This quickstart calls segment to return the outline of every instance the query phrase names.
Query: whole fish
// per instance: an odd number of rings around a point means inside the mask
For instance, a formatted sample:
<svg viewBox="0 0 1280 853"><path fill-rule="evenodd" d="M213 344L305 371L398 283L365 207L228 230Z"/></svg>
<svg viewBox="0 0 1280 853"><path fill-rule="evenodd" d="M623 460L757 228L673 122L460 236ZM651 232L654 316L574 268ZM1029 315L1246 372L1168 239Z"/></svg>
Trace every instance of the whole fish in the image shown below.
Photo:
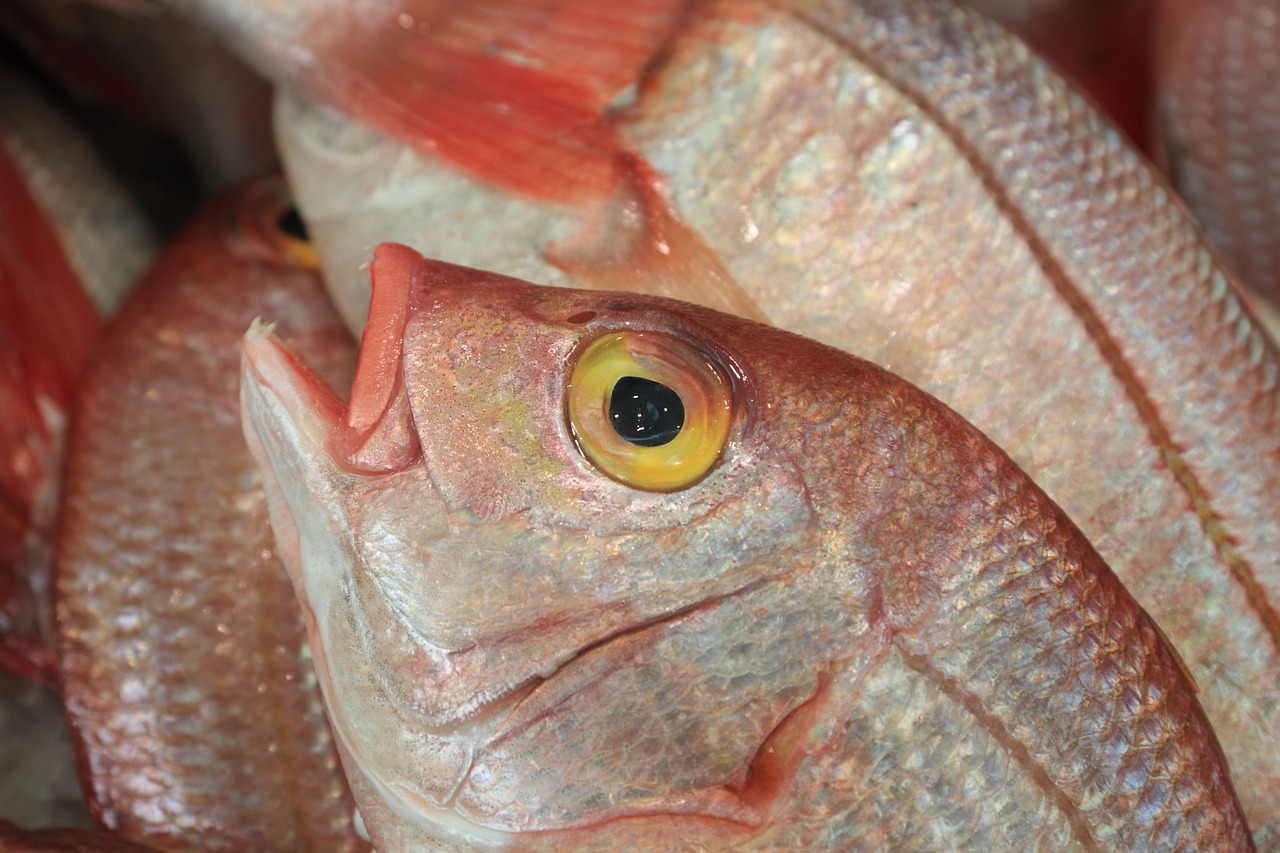
<svg viewBox="0 0 1280 853"><path fill-rule="evenodd" d="M628 156L621 192L611 198L546 202L565 175L551 168L521 175L517 156L485 172L492 155L437 169L451 194L418 199L438 216L416 221L403 204L378 211L395 179L354 189L344 180L354 166L372 173L376 159L417 168L407 150L383 143L338 152L324 183L367 203L347 221L359 225L371 210L384 219L371 235L336 227L351 263L327 262L346 282L363 246L392 235L456 260L524 272L486 259L494 254L551 269L539 279L603 286L719 286L710 301L745 290L747 310L860 349L946 396L1014 452L1064 502L1186 651L1235 766L1255 826L1275 826L1275 625L1268 495L1274 493L1274 358L1160 186L1054 78L973 18L938 3L745 5L722 26L705 14L663 32L662 47L637 86L594 96L585 114L626 125L589 136ZM268 26L243 28L242 38L264 37L286 56L317 58L270 15L332 4L254 4ZM535 65L539 57L482 28L471 41L517 68ZM503 133L503 98L476 99L493 108L463 139ZM369 16L423 36L411 8L409 27L377 8ZM774 67L812 71L770 83ZM321 75L330 64L308 60L302 68ZM587 28L592 46L616 43ZM504 180L528 183L518 200ZM661 266L674 245L677 263ZM1157 293L1173 281L1175 297Z"/></svg>
<svg viewBox="0 0 1280 853"><path fill-rule="evenodd" d="M1280 363L1234 286L1165 182L1089 104L1021 44L975 13L939 1L736 4L732 15L697 15L668 40L612 123L636 179L602 201L553 202L509 188L499 172L483 179L442 157L433 159L295 95L283 94L278 116L282 156L344 317L359 323L369 299L363 277L352 274L370 244L394 238L441 259L546 282L664 293L769 321L871 359L947 402L1004 448L1078 523L1128 588L1169 634L1200 686L1203 703L1229 758L1243 804L1260 839L1280 839L1280 562Z"/></svg>
<svg viewBox="0 0 1280 853"><path fill-rule="evenodd" d="M154 264L107 332L86 376L71 428L55 563L59 674L90 808L102 825L128 839L171 850L364 850L351 825L353 804L340 772L311 668L300 618L273 545L261 484L239 429L237 340L257 313L276 315L317 369L340 382L354 366L353 345L322 292L309 247L288 233L288 198L277 180L253 184L216 202L173 242Z"/></svg>
<svg viewBox="0 0 1280 853"><path fill-rule="evenodd" d="M1276 116L1280 114L1280 92L1274 84L1280 72L1280 6L1272 0L1226 0L1206 4L1191 0L1157 0L1155 80L1161 132L1160 149L1175 183L1204 226L1210 239L1245 282L1274 307L1280 307L1280 136L1276 131Z"/></svg>
<svg viewBox="0 0 1280 853"><path fill-rule="evenodd" d="M791 334L668 299L540 287L423 258L406 246L381 245L370 270L375 296L348 407L261 324L245 336L242 400L246 437L265 475L273 525L308 623L315 663L361 813L378 850L459 849L971 849L1252 849L1217 743L1171 648L1072 523L999 449L937 400L872 364Z"/></svg>

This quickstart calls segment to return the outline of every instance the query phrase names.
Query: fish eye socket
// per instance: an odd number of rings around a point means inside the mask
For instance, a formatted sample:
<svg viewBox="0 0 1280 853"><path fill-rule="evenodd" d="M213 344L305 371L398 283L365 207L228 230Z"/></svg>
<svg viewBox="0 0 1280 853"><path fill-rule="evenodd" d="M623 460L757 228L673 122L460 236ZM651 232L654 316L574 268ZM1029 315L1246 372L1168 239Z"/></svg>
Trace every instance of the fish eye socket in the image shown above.
<svg viewBox="0 0 1280 853"><path fill-rule="evenodd" d="M244 190L230 209L224 232L237 253L260 262L312 271L319 270L319 258L309 238L306 226L297 209L291 202L283 183L275 180L264 180L251 185Z"/></svg>
<svg viewBox="0 0 1280 853"><path fill-rule="evenodd" d="M657 332L627 332L610 333L591 342L579 353L571 371L567 393L567 419L577 447L587 460L604 474L633 488L666 492L687 488L702 479L717 464L726 443L733 414L731 387L720 370L701 353L681 340Z"/></svg>
<svg viewBox="0 0 1280 853"><path fill-rule="evenodd" d="M319 268L319 261L310 239L306 226L297 209L292 203L277 212L274 222L274 237L272 241L289 265L314 270Z"/></svg>

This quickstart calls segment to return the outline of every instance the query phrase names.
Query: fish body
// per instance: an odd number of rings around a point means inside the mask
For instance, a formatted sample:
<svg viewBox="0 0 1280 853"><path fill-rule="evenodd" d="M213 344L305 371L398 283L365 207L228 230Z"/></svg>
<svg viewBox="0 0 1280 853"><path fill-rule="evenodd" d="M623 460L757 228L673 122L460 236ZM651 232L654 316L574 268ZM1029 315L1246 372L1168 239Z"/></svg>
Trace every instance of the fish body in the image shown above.
<svg viewBox="0 0 1280 853"><path fill-rule="evenodd" d="M1162 848L1251 849L1251 841L1215 740L1176 659L1158 631L1064 514L998 449L938 401L868 362L787 333L682 303L648 297L545 288L427 260L404 246L382 245L370 269L375 295L350 404L345 407L260 325L245 337L242 395L246 437L264 472L275 531L307 619L317 670L361 812L378 849L713 849ZM611 431L620 378L654 375L683 401L682 428L638 457ZM675 486L664 479L667 465L695 464Z"/></svg>
<svg viewBox="0 0 1280 853"><path fill-rule="evenodd" d="M961 1L995 20L1043 54L1093 98L1101 110L1115 121L1136 145L1144 147L1148 136L1152 94L1153 0L976 0Z"/></svg>
<svg viewBox="0 0 1280 853"><path fill-rule="evenodd" d="M352 808L310 670L302 625L274 549L258 477L238 428L238 367L234 343L257 313L277 313L301 351L311 352L317 368L338 381L353 368L353 348L307 262L307 247L278 230L288 203L279 182L260 182L216 202L166 249L110 326L85 378L70 432L55 564L59 675L90 809L103 826L127 839L169 850L363 850L351 826Z"/></svg>
<svg viewBox="0 0 1280 853"><path fill-rule="evenodd" d="M159 241L134 198L80 131L74 119L62 111L46 94L7 68L0 76L0 141L24 180L37 205L56 232L68 263L99 312L112 315L159 249Z"/></svg>
<svg viewBox="0 0 1280 853"><path fill-rule="evenodd" d="M1280 521L1274 496L1280 493L1280 365L1237 290L1168 185L1083 98L1021 44L978 15L944 2L753 3L723 17L698 15L670 39L614 120L622 149L649 169L665 211L679 220L678 243L658 238L646 197L629 184L605 201L552 202L516 193L288 94L277 112L283 158L347 322L362 323L369 293L355 271L370 244L395 238L435 257L553 284L647 290L753 316L871 359L943 399L1002 447L1067 511L1183 654L1226 751L1251 824L1262 838L1275 838L1280 822L1280 616Z"/></svg>

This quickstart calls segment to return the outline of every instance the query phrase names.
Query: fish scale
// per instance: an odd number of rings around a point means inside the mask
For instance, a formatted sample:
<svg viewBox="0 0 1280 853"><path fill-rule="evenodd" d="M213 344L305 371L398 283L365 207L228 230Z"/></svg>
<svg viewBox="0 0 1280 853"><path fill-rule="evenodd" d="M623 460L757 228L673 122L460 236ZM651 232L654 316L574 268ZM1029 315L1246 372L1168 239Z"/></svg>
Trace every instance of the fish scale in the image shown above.
<svg viewBox="0 0 1280 853"><path fill-rule="evenodd" d="M1205 849L1253 848L1225 762L1175 654L1142 610L1063 513L1000 451L954 412L890 374L856 358L778 330L671 300L540 287L424 259L401 245L376 249L367 353L387 352L398 338L401 357L365 360L356 387L394 389L407 398L412 420L415 452L391 424L411 417L404 407L380 398L396 470L348 468L338 436L353 425L329 392L302 373L294 356L259 326L244 341L246 437L264 470L273 522L305 613L321 681L356 799L378 849L859 849L871 838L889 847L1062 846L1101 849L1192 845ZM661 494L634 488L592 467L569 432L574 384L593 342L614 334L670 335L733 371L727 445L702 479ZM381 578L412 577L417 592L392 606ZM645 548L627 554L612 544L643 528ZM472 672L450 666L486 654L485 666ZM430 787L442 777L458 779L446 797ZM486 606L476 607L470 588L487 588ZM465 361L465 379L438 365ZM459 464L458 435L474 447ZM429 714L407 694L420 688ZM598 560L599 553L627 554L626 560Z"/></svg>
<svg viewBox="0 0 1280 853"><path fill-rule="evenodd" d="M1038 265L1042 273L1054 265L1045 261L1054 255L1052 240L1027 239L1029 222L1009 213L1019 205L996 204L998 214L1012 220L977 239L970 233L990 212L978 199L976 216L962 216L969 200L953 200L940 216L930 216L927 196L923 200L913 189L902 194L911 212L896 235L903 241L877 239L862 232L857 238L871 248L856 260L882 264L879 282L875 272L854 262L846 270L850 290L884 287L889 308L911 307L911 289L934 277L945 283L951 271L976 272L979 286L970 293L975 305L964 306L970 295L939 296L940 287L924 299L950 300L946 308L957 308L956 315L965 319L946 329L942 324L917 332L887 322L856 345L862 351L873 354L877 347L882 361L912 374L913 378L934 376L938 386L929 386L942 395L951 377L974 383L957 393L957 399L968 399L967 414L993 433L1006 429L999 440L1046 483L1072 480L1100 446L1097 467L1110 475L1137 458L1139 475L1103 490L1085 474L1086 489L1078 490L1069 508L1121 571L1125 565L1174 567L1186 574L1176 585L1168 582L1172 573L1153 574L1151 578L1126 578L1145 600L1157 602L1160 620L1171 627L1179 645L1193 650L1191 661L1229 748L1246 759L1237 763L1237 774L1251 788L1257 782L1258 792L1245 795L1265 808L1270 784L1265 750L1251 749L1250 729L1263 728L1267 733L1272 720L1264 715L1274 691L1275 656L1251 656L1247 652L1259 648L1258 624L1246 617L1226 618L1223 614L1248 614L1252 608L1266 621L1266 581L1249 586L1248 571L1235 573L1236 586L1220 572L1222 561L1249 568L1247 559L1237 561L1230 541L1240 533L1218 517L1221 501L1240 496L1239 518L1257 517L1264 526L1275 519L1255 502L1260 493L1264 501L1271 487L1256 488L1275 450L1264 446L1252 457L1248 448L1221 464L1213 456L1220 436L1229 436L1236 427L1234 420L1223 420L1189 441L1173 435L1156 437L1159 447L1134 446L1134 434L1141 436L1144 425L1150 434L1152 410L1116 412L1108 405L1119 395L1133 392L1141 383L1108 374L1108 370L1126 362L1141 365L1142 354L1151 349L1142 335L1148 327L1159 327L1160 335L1186 342L1199 327L1171 314L1141 322L1134 349L1112 348L1103 343L1101 359L1088 360L1100 339L1095 333L1110 322L1101 314L1089 318L1089 308L1081 312L1081 302L1065 308L1051 299L1033 299L1034 307L1009 309L1010 301L990 297L981 287L999 288L1007 275L1032 293L1043 281L1028 284L1037 274L1026 274ZM1212 306L1206 312L1211 326L1221 319L1235 335L1218 335L1203 361L1209 372L1224 367L1214 392L1227 389L1223 396L1208 400L1209 410L1231 411L1240 400L1260 399L1262 408L1274 406L1274 381L1269 386L1265 374L1270 363L1274 380L1274 355L1252 335L1248 319L1239 321L1240 310L1223 278L1213 275L1211 262L1192 246L1189 268L1209 270L1209 301L1202 300L1204 287L1189 297L1189 304ZM894 192L892 179L878 170L910 161L913 147L923 142L925 147L951 144L973 167L1025 147L1038 155L1054 153L1054 146L1065 141L1073 168L1089 170L1098 158L1108 159L1109 142L1074 151L1070 132L1054 126L1047 131L1051 145L1037 149L1016 136L1009 145L966 148L965 134L927 114L922 122L913 118L886 123L884 136L891 144L882 147L883 155L859 179L871 176L889 194ZM1000 356L990 354L991 339L976 329L1037 328L1048 330L1023 350L1012 349L1027 363L1012 366L1013 374L1025 369L1041 384L1044 397L1057 406L1040 406L1043 401L1034 394L1006 393L1012 387L1007 375L1000 373ZM847 260L838 234L849 222L875 221L872 209L858 208L854 216L812 220L832 226L827 234L807 234L783 221L784 235L812 252L808 266L818 267L830 261L832 268ZM696 233L703 236L722 223L744 242L769 241L778 222L760 216L761 207L746 204L713 208L710 227L704 219ZM1118 273L1112 283L1122 281L1126 265L1134 265L1134 246L1124 236L1133 220L1119 217L1109 227L1093 228L1102 233L1093 244L1122 259L1109 270ZM1204 380L1196 371L1178 373L1184 366L1177 351L1159 351L1155 374L1166 385L1180 391ZM1162 210L1168 206L1168 198L1146 195L1149 186L1127 184L1122 169L1110 175L1097 197L1111 203L1138 195ZM1191 510L1171 511L1182 499L1187 485L1196 483L1185 475L1198 466L1226 469L1226 483L1203 489L1204 495L1193 496ZM804 167L790 169L796 189L827 190L827 180L840 187L846 177L837 166L839 155L826 159L823 172L806 174ZM941 263L906 276L896 259L929 248L929 244L941 246ZM973 174L963 175L964 169L940 168L940 187L960 195L958 190L971 189ZM513 247L505 237L488 241L501 246L506 258L515 257L524 262L537 255L537 261L546 241L532 247ZM1059 208L1051 204L1044 220L1052 224L1062 210L1074 210L1086 219L1091 215L1090 201L1082 196ZM1076 312L1089 335L1062 334L1064 313ZM500 215L487 205L480 205L487 235L501 233ZM1170 227L1155 238L1187 245L1177 216L1166 222ZM979 181L988 191L997 188L1007 175L975 168ZM1041 441L1041 437L1066 429L1089 439L1080 443ZM1264 411L1264 417L1248 419L1242 431L1253 436L1274 426ZM997 42L988 30L970 29L964 18L956 18L955 31ZM839 297L841 283L831 277L816 290L823 300ZM1034 184L1022 198L1027 207L1054 200L1039 193ZM879 91L867 101L873 105L878 98L901 110L903 99ZM828 133L816 142L838 155L838 134ZM679 196L682 211L699 203L694 190ZM774 278L773 285L788 286L799 277L766 274L759 278ZM876 66L864 78L873 79L896 66L895 61ZM932 94L906 98L908 107L932 103ZM1068 124L1079 116L1070 103L1053 107L1062 110ZM687 186L715 187L716 181L703 181L695 173ZM736 95L732 79L720 88L731 103ZM1035 174L1034 163L1014 173L1015 178ZM678 188L679 167L664 175ZM1248 685L1248 692L1231 694L1232 683ZM842 312L827 312L839 324L849 322ZM856 322L863 322L869 313L855 305ZM410 217L401 216L406 228L422 230ZM1125 329L1114 336L1122 345L1133 330ZM1183 466L1176 453L1167 452L1176 447L1192 464ZM947 238L961 237L962 251L950 246ZM715 257L727 257L734 254L718 244ZM1172 394L1166 410L1178 408L1180 397ZM914 9L943 9L942 5L923 3ZM465 221L454 222L463 231L475 230ZM888 7L865 4L856 7L883 11ZM1059 249L1058 255L1071 255L1079 247ZM1110 431L1112 419L1125 422L1115 432ZM1264 825L1260 833L1274 832L1274 822ZM999 44L991 48L991 56L1002 56ZM361 218L358 213L341 224L343 227ZM325 173L325 184L342 184ZM1042 126L1033 127L1031 135L1046 132ZM751 105L739 98L734 109ZM1071 487L1054 494L1071 496ZM370 240L352 236L359 246ZM1097 497L1081 495L1093 487ZM455 218L450 211L440 208L446 218ZM903 88L901 77L892 81L893 85ZM1253 368L1262 365L1262 381ZM334 225L329 234L347 229ZM1082 363L1102 370L1080 369ZM1173 477L1162 466L1173 465ZM1242 733L1240 746L1230 745ZM1034 75L1035 64L1013 67L1030 68ZM847 69L847 64L835 62L833 66ZM1204 454L1195 442L1203 440ZM1071 360L1086 352L1083 361ZM1150 524L1129 519L1151 519ZM737 146L747 134L733 140ZM954 360L958 345L963 353ZM947 50L956 49L957 43L948 44ZM1062 277L1049 283L1061 285ZM758 134L772 139L773 133ZM1257 550L1265 556L1265 546Z"/></svg>
<svg viewBox="0 0 1280 853"><path fill-rule="evenodd" d="M85 381L71 430L55 568L59 668L90 807L102 824L128 838L172 850L357 850L364 847L350 829L352 810L317 694L300 620L268 526L261 487L238 430L236 338L260 311L274 310L324 372L339 379L352 368L352 348L311 273L247 252L239 215L273 201L278 185L260 184L214 205L169 247L112 324Z"/></svg>
<svg viewBox="0 0 1280 853"><path fill-rule="evenodd" d="M874 359L949 402L1009 452L1077 521L1184 655L1228 754L1245 804L1261 834L1274 819L1280 770L1269 744L1280 731L1280 670L1275 625L1277 519L1273 507L1278 475L1276 357L1169 190L1080 99L992 26L945 3L793 4L717 40L740 47L726 53L694 35L654 82L624 137L667 176L684 221L716 252L735 280L775 323ZM842 73L797 83L813 98L797 100L746 63L755 55L843 67ZM687 128L664 118L684 111L733 119ZM823 175L824 194L812 193L813 175ZM779 126L781 134L749 134L761 126ZM754 224L756 237L743 239L743 219Z"/></svg>

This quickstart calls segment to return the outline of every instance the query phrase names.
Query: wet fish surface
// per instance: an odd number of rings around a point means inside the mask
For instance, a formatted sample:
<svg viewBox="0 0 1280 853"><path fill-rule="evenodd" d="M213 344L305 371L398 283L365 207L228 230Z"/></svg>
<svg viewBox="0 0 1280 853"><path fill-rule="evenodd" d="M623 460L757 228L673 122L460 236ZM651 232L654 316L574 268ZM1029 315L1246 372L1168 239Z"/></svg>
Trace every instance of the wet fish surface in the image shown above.
<svg viewBox="0 0 1280 853"><path fill-rule="evenodd" d="M1222 755L1174 652L1076 528L1003 452L935 399L866 361L781 331L668 299L545 288L424 259L405 246L379 246L371 270L375 298L348 407L260 324L245 337L242 396L246 435L263 472L276 535L305 614L317 669L355 796L377 849L835 849L1107 849L1150 848L1253 849Z"/></svg>
<svg viewBox="0 0 1280 853"><path fill-rule="evenodd" d="M1167 184L1106 120L1027 48L976 14L942 1L734 4L730 14L692 16L610 119L622 153L646 164L665 210L679 217L677 235L652 228L651 199L623 181L611 198L551 203L422 153L293 94L283 95L277 115L284 159L344 317L360 322L369 298L363 277L353 274L367 247L386 238L405 242L431 256L551 284L656 291L737 313L744 302L769 322L871 359L947 402L1004 448L1077 522L1130 590L1170 635L1202 689L1201 698L1229 757L1243 802L1259 838L1280 839L1280 646L1280 511L1280 364L1237 288Z"/></svg>
<svg viewBox="0 0 1280 853"><path fill-rule="evenodd" d="M273 545L260 483L238 428L238 370L234 343L257 313L277 313L300 349L313 353L317 369L338 380L353 368L353 348L307 262L309 248L278 230L287 205L279 182L257 183L215 203L165 251L109 329L86 380L72 424L55 566L59 671L90 807L98 821L121 837L170 850L358 850L366 847L351 829L352 804L339 768L309 663L302 625Z"/></svg>

